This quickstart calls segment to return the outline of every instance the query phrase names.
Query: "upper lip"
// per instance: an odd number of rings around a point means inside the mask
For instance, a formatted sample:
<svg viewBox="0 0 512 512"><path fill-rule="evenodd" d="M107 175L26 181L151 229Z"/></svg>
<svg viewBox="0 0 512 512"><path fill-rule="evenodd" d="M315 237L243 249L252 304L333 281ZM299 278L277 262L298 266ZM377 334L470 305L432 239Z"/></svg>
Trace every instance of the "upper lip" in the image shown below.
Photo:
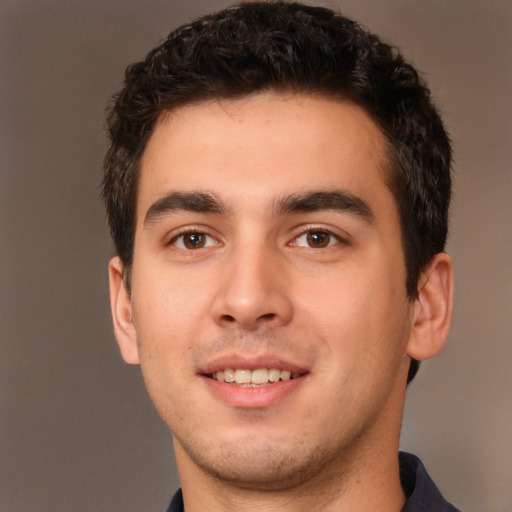
<svg viewBox="0 0 512 512"><path fill-rule="evenodd" d="M200 368L199 373L205 375L209 375L221 370L230 369L239 369L254 370L262 368L274 368L282 370L287 370L293 373L298 373L302 374L307 373L307 369L303 366L298 365L280 357L268 354L264 354L251 356L234 354L228 355L227 354L215 357Z"/></svg>

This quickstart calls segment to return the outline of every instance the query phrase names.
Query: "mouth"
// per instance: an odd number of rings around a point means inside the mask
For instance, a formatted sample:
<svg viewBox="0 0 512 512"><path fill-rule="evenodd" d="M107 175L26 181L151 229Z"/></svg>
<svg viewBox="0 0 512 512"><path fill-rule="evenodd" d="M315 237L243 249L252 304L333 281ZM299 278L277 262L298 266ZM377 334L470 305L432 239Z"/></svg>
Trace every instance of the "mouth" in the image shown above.
<svg viewBox="0 0 512 512"><path fill-rule="evenodd" d="M237 369L227 368L205 375L208 377L219 382L229 384L238 387L259 387L272 385L278 382L289 381L299 378L305 374L305 372L292 372L286 369L272 368L260 368L252 370L248 369Z"/></svg>
<svg viewBox="0 0 512 512"><path fill-rule="evenodd" d="M250 358L231 354L217 358L199 372L202 377L206 387L215 399L236 410L244 410L267 409L283 402L286 398L295 396L307 381L311 371L305 368L270 355L254 356Z"/></svg>

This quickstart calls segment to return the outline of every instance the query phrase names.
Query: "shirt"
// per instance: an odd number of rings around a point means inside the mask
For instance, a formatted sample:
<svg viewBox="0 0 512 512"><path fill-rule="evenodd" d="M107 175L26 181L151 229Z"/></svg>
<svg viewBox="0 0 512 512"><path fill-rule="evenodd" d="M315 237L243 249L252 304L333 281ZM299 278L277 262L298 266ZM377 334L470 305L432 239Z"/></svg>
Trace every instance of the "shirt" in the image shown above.
<svg viewBox="0 0 512 512"><path fill-rule="evenodd" d="M400 452L399 456L400 478L402 487L408 499L401 512L460 512L456 508L445 500L436 486L428 474L424 466L418 457L404 452Z"/></svg>
<svg viewBox="0 0 512 512"><path fill-rule="evenodd" d="M401 483L407 498L407 502L400 512L461 512L445 500L436 486L428 474L420 459L413 455L404 452L400 452L399 457L400 477ZM181 489L179 489L173 497L167 512L184 512L184 507Z"/></svg>

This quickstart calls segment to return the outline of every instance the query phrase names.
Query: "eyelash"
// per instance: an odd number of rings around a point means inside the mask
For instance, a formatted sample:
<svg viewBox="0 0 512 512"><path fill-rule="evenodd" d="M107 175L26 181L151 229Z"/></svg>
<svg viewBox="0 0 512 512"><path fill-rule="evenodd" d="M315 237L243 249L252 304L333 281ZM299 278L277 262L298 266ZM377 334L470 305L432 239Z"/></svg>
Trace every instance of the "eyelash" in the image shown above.
<svg viewBox="0 0 512 512"><path fill-rule="evenodd" d="M204 230L197 228L193 227L189 227L182 230L182 231L171 238L167 245L171 245L176 247L178 249L186 251L192 251L221 244L215 238L210 235ZM204 242L209 244L207 245L202 245L198 247L186 247L184 240L187 235L195 235L207 238L214 241L214 243ZM179 247L177 243L180 239L183 246Z"/></svg>
<svg viewBox="0 0 512 512"><path fill-rule="evenodd" d="M292 239L292 241L289 245L293 246L302 247L309 249L317 250L322 249L327 249L339 244L347 243L346 239L334 233L330 230L322 227L316 226L310 226L306 229L302 229L300 233ZM318 246L316 247L309 245L310 240L309 237L313 235L317 235L320 234L328 237L328 242L324 245ZM306 238L306 245L299 245L298 241L305 236Z"/></svg>
<svg viewBox="0 0 512 512"><path fill-rule="evenodd" d="M314 250L327 249L340 244L346 244L347 240L329 230L318 226L310 226L306 229L302 229L292 240L288 245L294 247L301 247ZM171 238L167 245L171 245L182 251L193 251L222 244L203 229L196 227L189 227L182 230L182 231ZM328 238L326 244L315 247L310 245L311 240L310 237L315 235L322 235ZM186 246L185 239L186 235L198 235L199 238L203 237L203 242L199 241L196 246ZM304 245L297 243L302 237L306 237L306 244ZM181 239L181 243L177 242Z"/></svg>

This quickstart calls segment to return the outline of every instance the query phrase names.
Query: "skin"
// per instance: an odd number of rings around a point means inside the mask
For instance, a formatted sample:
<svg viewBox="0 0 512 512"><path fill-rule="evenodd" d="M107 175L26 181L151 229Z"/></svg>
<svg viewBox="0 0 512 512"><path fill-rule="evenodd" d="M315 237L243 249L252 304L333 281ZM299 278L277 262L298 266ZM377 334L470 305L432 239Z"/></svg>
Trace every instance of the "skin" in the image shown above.
<svg viewBox="0 0 512 512"><path fill-rule="evenodd" d="M110 263L111 302L116 336L126 362L140 364L151 399L172 433L187 512L202 510L400 510L405 500L399 483L397 453L409 358L425 359L442 350L448 330L453 293L451 259L445 254L437 255L418 283L418 299L406 297L404 257L396 203L384 180L387 162L382 134L367 114L355 105L317 97L265 93L234 101L211 102L184 107L163 117L152 135L141 162L131 293L126 290L123 264L116 256ZM271 384L272 392L236 388L213 381L206 374L221 367L256 368L282 365L299 371L300 377L286 384ZM311 198L320 191L331 201L328 208L319 208Z"/></svg>

